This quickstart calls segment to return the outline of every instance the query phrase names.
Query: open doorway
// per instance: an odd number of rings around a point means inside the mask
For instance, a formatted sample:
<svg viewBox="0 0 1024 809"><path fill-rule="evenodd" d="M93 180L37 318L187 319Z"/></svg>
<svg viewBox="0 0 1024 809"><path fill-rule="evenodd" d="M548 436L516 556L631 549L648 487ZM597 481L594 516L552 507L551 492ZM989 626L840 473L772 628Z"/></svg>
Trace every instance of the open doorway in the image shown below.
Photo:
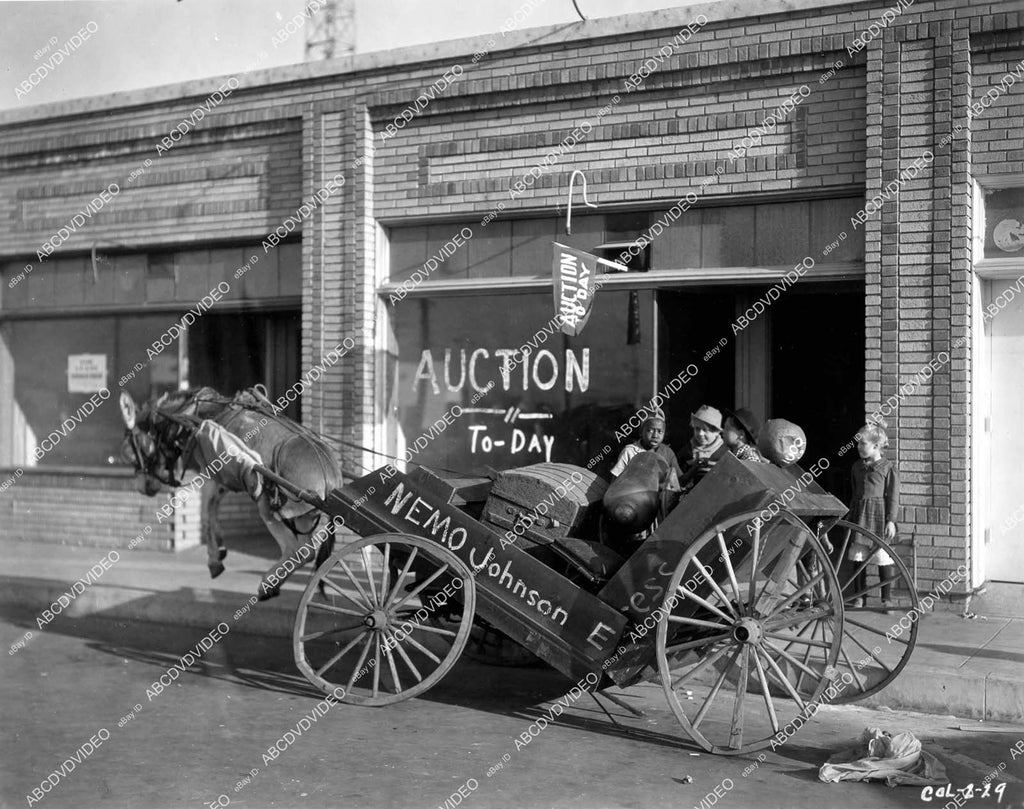
<svg viewBox="0 0 1024 809"><path fill-rule="evenodd" d="M863 283L799 284L774 301L754 323L735 334L732 327L738 313L768 290L763 286L741 285L662 290L658 291L658 390L689 364L697 365L698 374L664 404L669 434L666 442L680 454L690 439L689 416L702 402L723 409L749 407L761 418L785 418L802 426L809 441L803 466L827 456L830 466L818 480L824 487L848 503L850 494L848 463L835 455L861 425L864 415L864 312Z"/></svg>
<svg viewBox="0 0 1024 809"><path fill-rule="evenodd" d="M826 489L849 504L851 494L849 466L856 457L855 451L837 456L838 450L851 440L864 421L864 309L863 284L850 285L830 284L793 288L773 304L771 312L770 399L772 416L785 418L800 425L807 435L808 445L802 465L807 466L824 457L831 464L818 480Z"/></svg>
<svg viewBox="0 0 1024 809"><path fill-rule="evenodd" d="M667 431L665 442L680 456L684 455L691 436L690 414L704 403L720 408L730 407L735 395L735 343L731 338L721 344L722 338L731 337L730 325L734 317L735 293L725 286L680 290L658 290L658 318L657 389L661 390L666 384L690 367L699 370L677 393L671 395L664 403ZM713 348L718 350L715 354L708 355Z"/></svg>

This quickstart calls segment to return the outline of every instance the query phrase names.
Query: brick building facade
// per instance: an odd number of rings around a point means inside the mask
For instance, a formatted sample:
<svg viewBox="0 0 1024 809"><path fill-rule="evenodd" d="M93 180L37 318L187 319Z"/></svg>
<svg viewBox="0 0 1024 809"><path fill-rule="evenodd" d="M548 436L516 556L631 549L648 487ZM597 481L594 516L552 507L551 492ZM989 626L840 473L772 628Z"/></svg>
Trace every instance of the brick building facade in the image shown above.
<svg viewBox="0 0 1024 809"><path fill-rule="evenodd" d="M1024 271L983 213L1016 210L1024 180L1022 72L1024 17L1015 3L749 4L751 16L723 16L715 3L248 74L216 105L208 102L223 78L0 115L0 213L5 233L0 251L0 462L14 481L0 496L5 534L33 540L124 545L153 517L157 504L133 494L126 474L108 461L119 438L117 407L109 403L34 464L40 439L72 415L85 394L67 391L65 359L75 352L104 356L109 390L124 387L139 399L185 381L228 389L262 381L276 397L347 336L359 345L302 396L302 421L338 441L350 469L382 465L381 453L401 455L454 403L479 411L418 457L439 466L510 466L548 458L604 468L610 436L622 419L692 364L699 372L667 405L671 445L685 442L687 413L703 401L794 419L809 432L808 460L831 459L830 487L844 496L850 455L839 452L869 413L884 408L903 482L902 536L913 541L919 588L929 589L963 563L973 572L959 590L1000 574L1014 556L986 556L1005 536L1009 482L998 472L1014 413L986 409L1017 390L993 371L1006 344L991 341L1000 316L982 317L1000 282ZM504 363L551 318L551 241L615 257L660 221L668 221L634 264L602 289L590 325L580 338L553 337L520 371ZM223 282L230 290L187 337L153 363L145 349L210 290ZM594 210L576 203L571 236L563 228L569 174L582 170ZM801 282L773 300L767 290L804 261ZM301 215L296 212L339 174L345 184ZM153 544L188 541L185 515ZM290 219L301 224L269 252L266 237ZM37 254L57 233L58 248L42 262ZM225 522L243 519L243 504L234 503ZM924 168L911 178L905 169L925 156ZM183 121L188 134L167 140Z"/></svg>

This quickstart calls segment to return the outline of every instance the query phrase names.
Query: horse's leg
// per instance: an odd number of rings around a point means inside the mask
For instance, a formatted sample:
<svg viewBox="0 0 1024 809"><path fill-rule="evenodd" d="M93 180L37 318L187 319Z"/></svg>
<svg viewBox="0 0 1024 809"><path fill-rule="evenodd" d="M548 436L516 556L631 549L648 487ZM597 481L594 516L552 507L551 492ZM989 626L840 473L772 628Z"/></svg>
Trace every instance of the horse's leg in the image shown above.
<svg viewBox="0 0 1024 809"><path fill-rule="evenodd" d="M218 514L219 506L225 492L222 486L211 482L201 488L201 520L204 543L207 547L208 560L207 564L212 578L218 577L225 569L222 560L226 555L219 523Z"/></svg>
<svg viewBox="0 0 1024 809"><path fill-rule="evenodd" d="M217 485L216 490L210 512L213 536L215 542L218 560L223 561L227 555L227 550L224 542L223 535L219 518L219 507L223 499L224 495L228 493L228 489L221 485Z"/></svg>
<svg viewBox="0 0 1024 809"><path fill-rule="evenodd" d="M267 528L278 544L281 551L281 556L277 563L263 575L257 595L260 600L272 598L279 594L280 586L296 569L312 556L312 548L300 554L301 546L295 534L277 519L271 507L267 495L262 495L257 502L259 513Z"/></svg>

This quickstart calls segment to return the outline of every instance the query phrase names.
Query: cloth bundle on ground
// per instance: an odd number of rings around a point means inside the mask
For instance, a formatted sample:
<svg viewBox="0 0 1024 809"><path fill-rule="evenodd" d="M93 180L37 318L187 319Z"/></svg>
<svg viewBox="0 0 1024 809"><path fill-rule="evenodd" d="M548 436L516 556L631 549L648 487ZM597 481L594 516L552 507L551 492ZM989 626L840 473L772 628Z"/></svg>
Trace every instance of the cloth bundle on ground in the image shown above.
<svg viewBox="0 0 1024 809"><path fill-rule="evenodd" d="M922 749L921 743L911 732L900 732L893 735L878 728L866 728L858 745L835 754L819 770L819 780L830 783L846 780L852 781L883 780L891 787L902 785L919 786L946 784L947 780L945 768L937 758Z"/></svg>

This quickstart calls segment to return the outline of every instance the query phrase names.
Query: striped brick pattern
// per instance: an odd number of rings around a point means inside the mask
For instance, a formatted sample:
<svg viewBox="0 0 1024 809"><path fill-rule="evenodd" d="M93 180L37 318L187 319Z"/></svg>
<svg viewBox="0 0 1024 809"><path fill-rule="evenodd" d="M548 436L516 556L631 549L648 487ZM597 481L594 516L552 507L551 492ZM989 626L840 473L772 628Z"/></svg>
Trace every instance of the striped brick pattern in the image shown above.
<svg viewBox="0 0 1024 809"><path fill-rule="evenodd" d="M5 231L5 252L32 256L78 213L85 210L102 189L121 190L85 220L86 224L61 243L59 253L89 249L97 238L121 245L184 244L236 238L261 239L298 206L301 184L301 145L298 121L294 118L247 126L241 133L232 128L209 128L158 156L151 140L120 141L119 148L109 149L105 143L94 143L96 133L88 131L77 137L42 137L34 150L6 145L0 151L0 219ZM126 133L115 124L105 132L109 139L124 138ZM52 150L64 157L56 160Z"/></svg>
<svg viewBox="0 0 1024 809"><path fill-rule="evenodd" d="M246 494L236 493L226 493L219 504L217 517L223 538L230 540L252 540L258 538L269 538L270 535L258 513L255 503Z"/></svg>
<svg viewBox="0 0 1024 809"><path fill-rule="evenodd" d="M970 122L973 147L972 171L975 176L1024 172L1024 107L1020 100L1020 82L1016 84L994 101L990 107ZM974 45L993 49L973 53L973 102L977 102L989 89L998 88L1003 77L1024 58L1024 45L1021 38L983 36L975 38Z"/></svg>
<svg viewBox="0 0 1024 809"><path fill-rule="evenodd" d="M125 549L150 524L152 532L137 545L138 549L169 551L198 542L198 521L193 518L176 526L170 519L157 523L157 511L167 500L166 496L148 498L134 492L131 479L123 476L99 477L56 473L28 472L9 489L0 495L0 522L6 539L48 544Z"/></svg>
<svg viewBox="0 0 1024 809"><path fill-rule="evenodd" d="M560 201L572 170L586 171L593 194L671 200L681 197L700 179L723 169L724 175L705 192L707 196L863 183L863 71L856 65L845 67L821 85L819 79L833 63L820 60L820 69L717 87L718 100L709 101L706 87L695 86L671 93L649 89L625 96L602 118L597 114L622 88L611 82L595 94L523 106L525 99L510 100L485 118L476 113L431 113L438 101L400 135L382 142L378 136L375 164L383 171L375 192L379 206L393 215L416 216L474 206L479 210L507 199L510 187L537 166L545 171L511 207L515 210L547 209ZM729 153L804 83L811 95L767 132L739 160ZM575 127L587 130L573 147L570 135ZM417 195L409 194L412 179Z"/></svg>

